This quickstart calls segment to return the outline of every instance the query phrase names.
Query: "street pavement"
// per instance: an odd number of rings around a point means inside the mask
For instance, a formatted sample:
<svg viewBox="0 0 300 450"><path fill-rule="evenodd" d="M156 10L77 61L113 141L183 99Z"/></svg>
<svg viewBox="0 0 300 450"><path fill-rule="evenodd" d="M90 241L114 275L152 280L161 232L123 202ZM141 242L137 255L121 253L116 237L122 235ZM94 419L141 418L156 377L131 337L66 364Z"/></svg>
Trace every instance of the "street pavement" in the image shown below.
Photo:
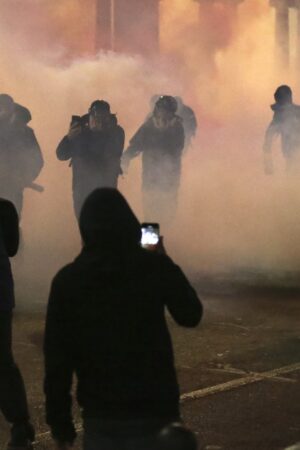
<svg viewBox="0 0 300 450"><path fill-rule="evenodd" d="M204 316L200 326L192 330L179 327L168 317L169 327L173 338L178 374L182 395L182 415L185 422L197 435L200 450L281 450L300 440L300 293L284 290L269 290L225 291L218 289L216 293L202 292L200 285L198 291L204 305ZM36 450L54 448L44 418L44 401L42 389L43 370L42 344L44 324L45 306L33 299L31 303L21 302L15 313L14 332L14 354L24 376L34 424L37 431ZM0 450L5 449L8 437L8 426L0 416ZM80 412L75 408L74 415L79 431L76 449L80 447L81 434Z"/></svg>

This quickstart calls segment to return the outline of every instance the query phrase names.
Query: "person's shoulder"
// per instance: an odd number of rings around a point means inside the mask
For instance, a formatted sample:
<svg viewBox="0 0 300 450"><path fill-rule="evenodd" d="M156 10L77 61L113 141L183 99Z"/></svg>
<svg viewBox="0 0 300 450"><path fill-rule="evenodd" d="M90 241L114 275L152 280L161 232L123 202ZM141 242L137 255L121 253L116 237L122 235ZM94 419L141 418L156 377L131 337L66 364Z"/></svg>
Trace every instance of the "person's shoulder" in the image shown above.
<svg viewBox="0 0 300 450"><path fill-rule="evenodd" d="M66 265L57 272L52 281L52 284L57 286L60 285L64 285L68 280L74 276L75 269L74 264L74 262L72 262Z"/></svg>
<svg viewBox="0 0 300 450"><path fill-rule="evenodd" d="M184 112L184 114L191 115L193 115L194 117L195 113L194 111L190 106L186 105L183 105L183 108L182 108Z"/></svg>
<svg viewBox="0 0 300 450"><path fill-rule="evenodd" d="M32 128L27 125L15 125L14 128L16 135L29 139L33 139L35 138L35 134L33 128Z"/></svg>
<svg viewBox="0 0 300 450"><path fill-rule="evenodd" d="M144 130L152 128L154 128L154 116L152 115L148 118L141 124L140 129L140 130Z"/></svg>
<svg viewBox="0 0 300 450"><path fill-rule="evenodd" d="M295 114L296 112L298 116L300 113L300 105L296 104L293 104L292 106L294 111L295 111Z"/></svg>
<svg viewBox="0 0 300 450"><path fill-rule="evenodd" d="M33 128L27 125L25 127L24 125L24 130L29 133L34 134L34 132Z"/></svg>
<svg viewBox="0 0 300 450"><path fill-rule="evenodd" d="M116 124L116 129L119 134L125 134L124 128L119 124Z"/></svg>

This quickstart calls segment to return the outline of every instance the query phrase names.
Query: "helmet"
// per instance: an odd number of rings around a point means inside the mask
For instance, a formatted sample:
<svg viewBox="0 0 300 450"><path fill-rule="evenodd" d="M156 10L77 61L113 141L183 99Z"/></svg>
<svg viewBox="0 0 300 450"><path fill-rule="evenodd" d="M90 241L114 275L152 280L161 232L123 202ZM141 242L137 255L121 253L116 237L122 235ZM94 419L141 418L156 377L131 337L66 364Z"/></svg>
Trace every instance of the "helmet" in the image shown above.
<svg viewBox="0 0 300 450"><path fill-rule="evenodd" d="M292 91L290 87L286 85L280 85L276 90L274 94L275 101L280 104L291 103L292 101Z"/></svg>
<svg viewBox="0 0 300 450"><path fill-rule="evenodd" d="M7 119L8 118L13 114L14 110L14 102L12 98L12 97L6 94L0 94L0 112L1 120L5 118Z"/></svg>
<svg viewBox="0 0 300 450"><path fill-rule="evenodd" d="M89 109L89 112L97 112L95 111L110 113L110 107L109 103L103 100L95 100L91 105Z"/></svg>
<svg viewBox="0 0 300 450"><path fill-rule="evenodd" d="M0 94L0 105L1 107L10 108L13 106L14 102L12 97L7 94Z"/></svg>
<svg viewBox="0 0 300 450"><path fill-rule="evenodd" d="M177 102L175 98L171 96L163 95L165 96L160 96L155 105L156 108L163 109L172 113L176 113L177 109Z"/></svg>

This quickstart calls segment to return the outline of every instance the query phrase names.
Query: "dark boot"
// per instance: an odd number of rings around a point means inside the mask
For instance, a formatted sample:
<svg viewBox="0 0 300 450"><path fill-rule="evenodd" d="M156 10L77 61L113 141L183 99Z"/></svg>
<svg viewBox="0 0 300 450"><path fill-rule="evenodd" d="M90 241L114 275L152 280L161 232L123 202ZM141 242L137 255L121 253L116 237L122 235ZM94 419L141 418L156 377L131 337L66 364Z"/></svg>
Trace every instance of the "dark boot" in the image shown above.
<svg viewBox="0 0 300 450"><path fill-rule="evenodd" d="M8 445L7 450L29 450L33 449L32 443L35 439L35 432L33 426L29 422L21 424L13 424L11 431L11 439Z"/></svg>

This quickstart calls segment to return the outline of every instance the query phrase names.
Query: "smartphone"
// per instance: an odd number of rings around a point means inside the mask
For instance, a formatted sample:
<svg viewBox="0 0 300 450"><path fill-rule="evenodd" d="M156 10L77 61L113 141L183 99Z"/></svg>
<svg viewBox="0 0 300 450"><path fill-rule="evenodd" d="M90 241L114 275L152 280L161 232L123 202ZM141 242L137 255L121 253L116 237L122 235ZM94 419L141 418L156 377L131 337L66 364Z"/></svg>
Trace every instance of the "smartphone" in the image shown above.
<svg viewBox="0 0 300 450"><path fill-rule="evenodd" d="M141 226L142 235L141 240L141 246L145 248L152 247L150 246L155 246L158 244L160 237L160 231L159 224L157 223L143 223Z"/></svg>
<svg viewBox="0 0 300 450"><path fill-rule="evenodd" d="M69 124L73 127L80 126L83 128L87 127L88 125L88 116L87 114L83 116L73 115L72 114L71 120L71 124Z"/></svg>

